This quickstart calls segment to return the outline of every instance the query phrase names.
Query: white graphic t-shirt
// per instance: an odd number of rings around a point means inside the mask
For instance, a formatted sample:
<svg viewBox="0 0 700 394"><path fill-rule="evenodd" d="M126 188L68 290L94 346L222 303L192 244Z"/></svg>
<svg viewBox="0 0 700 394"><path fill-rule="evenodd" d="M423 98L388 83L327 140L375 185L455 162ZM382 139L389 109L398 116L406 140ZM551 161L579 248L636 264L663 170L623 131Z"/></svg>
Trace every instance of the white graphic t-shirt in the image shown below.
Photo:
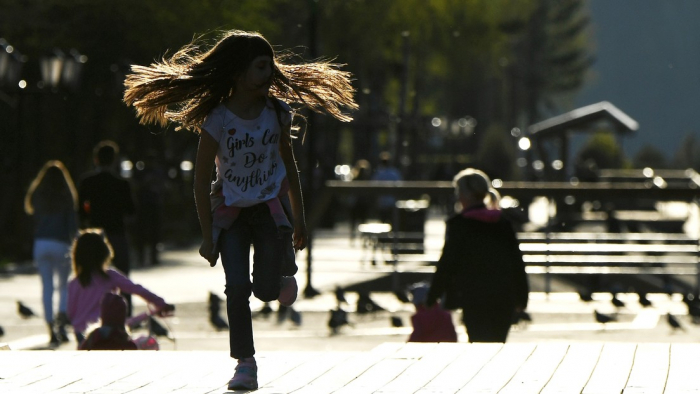
<svg viewBox="0 0 700 394"><path fill-rule="evenodd" d="M221 184L226 206L248 207L277 197L282 182L286 175L286 169L279 153L279 142L282 132L273 103L268 99L267 103L258 118L250 120L241 119L221 104L211 111L201 127L212 136L219 144L216 160L217 178L215 185ZM291 110L289 106L280 101L282 109L280 117L285 124L290 122Z"/></svg>

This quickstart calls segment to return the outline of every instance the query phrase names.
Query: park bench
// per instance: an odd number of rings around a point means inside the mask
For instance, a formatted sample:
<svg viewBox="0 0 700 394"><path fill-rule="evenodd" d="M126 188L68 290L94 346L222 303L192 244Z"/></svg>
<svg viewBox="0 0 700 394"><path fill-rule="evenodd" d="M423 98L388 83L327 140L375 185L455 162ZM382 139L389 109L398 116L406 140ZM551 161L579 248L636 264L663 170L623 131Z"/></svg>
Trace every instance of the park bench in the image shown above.
<svg viewBox="0 0 700 394"><path fill-rule="evenodd" d="M398 232L392 231L391 225L384 223L366 223L358 226L358 230L362 241L362 246L366 253L362 261L370 261L372 265L376 265L379 258L385 262L397 261L397 256L402 255L419 255L425 253L424 239L425 237L425 232Z"/></svg>
<svg viewBox="0 0 700 394"><path fill-rule="evenodd" d="M528 274L546 274L545 286L548 290L551 275L587 274L591 275L600 274L670 276L693 276L697 278L700 273L700 250L697 238L690 237L684 234L654 233L532 233L518 233L521 249ZM696 278L695 285L696 292L700 282Z"/></svg>
<svg viewBox="0 0 700 394"><path fill-rule="evenodd" d="M661 276L664 280L672 276L690 278L691 285L697 293L700 280L700 247L698 239L684 234L667 233L544 232L521 232L517 234L527 273L531 275L545 275L545 292L550 292L552 277L556 275L586 275ZM432 273L439 257L436 253L412 251L404 254L401 248L397 248L392 236L404 236L400 233L392 234L389 227L376 224L363 228L373 263L377 260L377 253L393 266L391 270L403 273L410 272L428 274ZM415 265L422 260L423 264ZM408 240L412 240L409 233Z"/></svg>

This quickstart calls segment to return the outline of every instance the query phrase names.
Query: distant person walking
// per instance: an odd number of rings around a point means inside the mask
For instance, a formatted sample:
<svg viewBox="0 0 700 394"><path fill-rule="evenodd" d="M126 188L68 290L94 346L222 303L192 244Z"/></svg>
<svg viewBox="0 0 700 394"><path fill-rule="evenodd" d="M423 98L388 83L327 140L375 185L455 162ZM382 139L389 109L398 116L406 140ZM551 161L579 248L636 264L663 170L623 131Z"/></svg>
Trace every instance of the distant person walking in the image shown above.
<svg viewBox="0 0 700 394"><path fill-rule="evenodd" d="M360 195L354 195L350 197L349 223L350 225L350 239L353 240L356 235L358 225L366 222L372 209L372 201L368 196ZM359 159L356 163L351 172L353 181L366 181L370 180L372 175L371 170L371 164L366 159Z"/></svg>
<svg viewBox="0 0 700 394"><path fill-rule="evenodd" d="M470 168L457 173L453 181L462 211L447 220L444 248L431 284L426 304L433 305L445 294L445 307L449 309L462 309L463 319L470 342L505 342L509 331L514 313L524 311L527 306L529 288L519 245L511 224L502 214L500 210L487 208L486 197L493 198L498 195L491 191L489 178L481 171Z"/></svg>
<svg viewBox="0 0 700 394"><path fill-rule="evenodd" d="M134 179L136 185L135 191L137 206L136 224L134 230L134 242L136 247L138 264L145 267L148 260L152 266L159 265L159 244L161 240L161 231L163 199L167 174L159 162L155 152L149 152L143 163L143 168L136 171Z"/></svg>
<svg viewBox="0 0 700 394"><path fill-rule="evenodd" d="M130 183L115 173L115 162L119 153L118 145L112 141L106 140L97 144L93 152L96 169L83 177L79 183L78 191L79 199L79 209L81 228L102 228L114 249L113 265L128 277L130 271L130 259L125 220L135 214L135 205ZM130 317L132 311L130 295L125 295L128 306L127 312Z"/></svg>
<svg viewBox="0 0 700 394"><path fill-rule="evenodd" d="M34 243L33 254L42 282L42 298L45 320L48 325L50 337L50 345L55 346L68 340L65 328L67 321L66 315L67 303L67 283L70 273L70 249L72 241L77 233L77 211L78 197L74 183L68 171L62 162L57 160L51 160L45 163L29 186L24 202L25 212L34 218ZM57 278L59 296L57 314L54 313L54 282Z"/></svg>
<svg viewBox="0 0 700 394"><path fill-rule="evenodd" d="M305 248L307 239L300 183L292 148L292 110L288 103L305 105L316 111L325 110L341 121L350 121L350 117L340 112L339 105L356 108L349 74L326 62L285 64L284 57L278 58L269 42L260 34L234 30L226 33L211 49L201 52L199 43L193 43L182 48L171 57L149 67L132 66L134 73L126 78L125 102L135 106L143 123L177 123L200 134L195 170L195 199L203 238L199 253L214 267L220 254L226 277L227 314L229 321L230 356L238 360L234 375L227 385L229 389L257 389L258 383L249 299L252 293L265 303L276 299L284 306L290 306L297 298L297 285L293 275L297 272L293 251ZM249 257L251 244L254 248L252 282ZM217 176L213 186L211 180L214 166Z"/></svg>
<svg viewBox="0 0 700 394"><path fill-rule="evenodd" d="M398 181L402 180L402 176L398 169L391 164L391 154L388 152L382 152L379 156L379 164L377 169L371 179L381 181ZM385 223L393 224L393 215L396 203L396 198L390 195L380 195L377 199L377 205L379 220Z"/></svg>

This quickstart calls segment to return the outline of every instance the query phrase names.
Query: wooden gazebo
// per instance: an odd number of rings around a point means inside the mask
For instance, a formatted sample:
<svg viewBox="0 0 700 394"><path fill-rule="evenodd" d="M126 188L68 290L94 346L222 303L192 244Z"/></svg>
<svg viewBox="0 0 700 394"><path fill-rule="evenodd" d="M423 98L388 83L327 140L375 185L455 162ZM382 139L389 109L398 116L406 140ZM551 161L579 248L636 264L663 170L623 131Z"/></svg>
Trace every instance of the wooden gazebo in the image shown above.
<svg viewBox="0 0 700 394"><path fill-rule="evenodd" d="M638 130L640 124L609 102L604 101L579 108L534 124L528 127L528 135L541 158L546 162L548 161L547 153L543 148L542 141L550 139L559 139L560 159L566 168L569 161L569 140L572 132L587 132L596 131L590 125L603 121L607 121L616 133L623 136Z"/></svg>

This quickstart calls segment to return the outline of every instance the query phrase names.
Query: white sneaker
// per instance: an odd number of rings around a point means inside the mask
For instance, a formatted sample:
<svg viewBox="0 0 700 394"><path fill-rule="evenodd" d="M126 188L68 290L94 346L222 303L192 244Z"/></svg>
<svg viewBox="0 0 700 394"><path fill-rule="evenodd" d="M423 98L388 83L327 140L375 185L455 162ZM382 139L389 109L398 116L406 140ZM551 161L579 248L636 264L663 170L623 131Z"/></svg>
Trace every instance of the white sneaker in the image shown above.
<svg viewBox="0 0 700 394"><path fill-rule="evenodd" d="M235 374L229 382L228 385L228 390L240 390L238 389L252 390L258 388L257 375L257 366L254 357L249 357L251 358L240 359L235 369Z"/></svg>

